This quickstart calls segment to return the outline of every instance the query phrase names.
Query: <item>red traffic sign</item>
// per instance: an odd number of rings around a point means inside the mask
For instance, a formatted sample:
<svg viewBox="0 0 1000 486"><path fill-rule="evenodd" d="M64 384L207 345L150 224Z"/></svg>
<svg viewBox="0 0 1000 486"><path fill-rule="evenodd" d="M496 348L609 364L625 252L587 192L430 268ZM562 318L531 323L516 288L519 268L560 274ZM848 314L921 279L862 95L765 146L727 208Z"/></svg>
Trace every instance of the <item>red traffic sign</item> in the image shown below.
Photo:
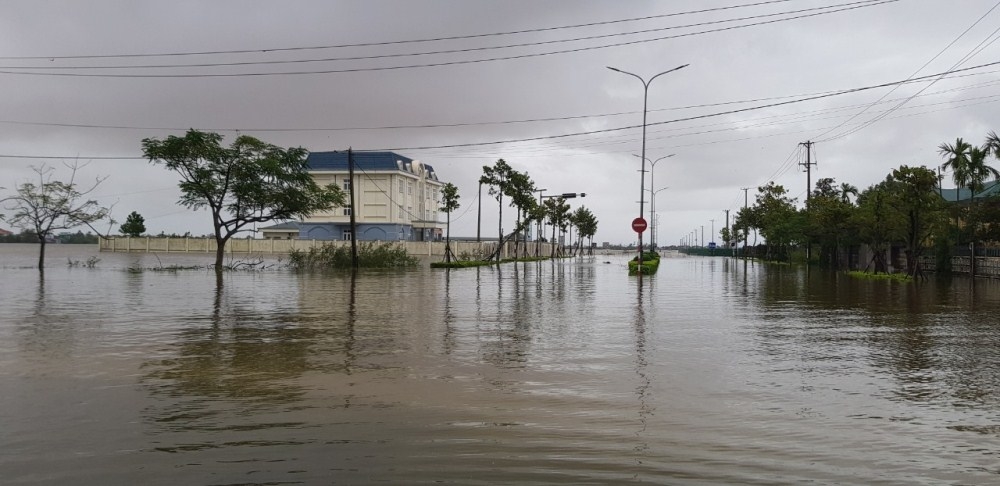
<svg viewBox="0 0 1000 486"><path fill-rule="evenodd" d="M641 217L638 217L633 220L631 224L633 230L637 233L643 233L647 228L647 223L645 219Z"/></svg>

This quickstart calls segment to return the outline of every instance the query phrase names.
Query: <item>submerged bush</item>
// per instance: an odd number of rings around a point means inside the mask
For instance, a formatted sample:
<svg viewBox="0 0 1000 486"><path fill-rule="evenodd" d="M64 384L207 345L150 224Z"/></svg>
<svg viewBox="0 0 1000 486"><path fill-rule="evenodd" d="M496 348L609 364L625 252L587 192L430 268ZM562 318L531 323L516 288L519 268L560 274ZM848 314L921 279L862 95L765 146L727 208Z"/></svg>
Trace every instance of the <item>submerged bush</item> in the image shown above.
<svg viewBox="0 0 1000 486"><path fill-rule="evenodd" d="M318 247L311 248L307 251L292 250L289 256L289 267L299 270L310 269L345 268L352 268L351 248L347 245L337 245L328 243ZM407 252L402 246L393 244L376 244L369 242L358 243L358 251L359 267L370 268L389 268L415 266L420 261L415 257L409 256Z"/></svg>

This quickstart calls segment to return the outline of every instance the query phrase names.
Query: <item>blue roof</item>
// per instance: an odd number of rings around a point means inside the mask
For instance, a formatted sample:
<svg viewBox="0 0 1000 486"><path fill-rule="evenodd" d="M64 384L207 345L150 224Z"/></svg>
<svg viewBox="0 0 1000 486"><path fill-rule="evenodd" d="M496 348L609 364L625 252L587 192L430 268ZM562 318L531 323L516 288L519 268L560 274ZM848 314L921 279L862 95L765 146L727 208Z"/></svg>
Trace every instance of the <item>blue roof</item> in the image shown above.
<svg viewBox="0 0 1000 486"><path fill-rule="evenodd" d="M367 170L398 170L397 160L405 163L411 163L412 159L397 154L393 152L354 152L353 157L356 168ZM347 151L331 151L329 152L310 152L307 159L309 170L348 170Z"/></svg>
<svg viewBox="0 0 1000 486"><path fill-rule="evenodd" d="M950 202L966 201L970 199L970 190L967 188L956 188L954 189L942 189L940 190L942 198ZM991 196L1000 192L1000 183L997 181L983 183L983 190L975 194L975 198L982 198Z"/></svg>
<svg viewBox="0 0 1000 486"><path fill-rule="evenodd" d="M413 160L407 157L391 152L385 151L381 152L353 152L355 169L365 171L400 171L415 174ZM307 170L342 171L348 171L347 151L332 151L330 152L310 152L307 159ZM427 172L428 179L438 180L436 173L431 165L420 163Z"/></svg>

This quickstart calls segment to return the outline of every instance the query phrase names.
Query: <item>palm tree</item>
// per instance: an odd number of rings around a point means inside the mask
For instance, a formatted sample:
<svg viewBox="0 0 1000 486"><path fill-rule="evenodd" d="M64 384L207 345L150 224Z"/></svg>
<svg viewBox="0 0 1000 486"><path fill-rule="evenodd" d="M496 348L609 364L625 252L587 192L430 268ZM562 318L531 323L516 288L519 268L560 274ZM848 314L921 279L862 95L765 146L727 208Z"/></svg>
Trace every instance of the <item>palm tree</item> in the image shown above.
<svg viewBox="0 0 1000 486"><path fill-rule="evenodd" d="M1000 138L995 131L990 131L983 147L983 149L993 154L993 157L1000 158Z"/></svg>
<svg viewBox="0 0 1000 486"><path fill-rule="evenodd" d="M988 165L985 160L990 156L991 150L987 145L982 147L972 147L969 152L968 171L968 186L973 195L977 192L981 192L987 179L991 178L994 180L1000 178L1000 171Z"/></svg>
<svg viewBox="0 0 1000 486"><path fill-rule="evenodd" d="M857 187L849 183L844 182L840 186L840 193L841 201L845 203L850 203L850 195L857 197L859 193Z"/></svg>
<svg viewBox="0 0 1000 486"><path fill-rule="evenodd" d="M939 154L947 159L942 168L947 170L951 170L953 174L953 179L957 188L967 187L970 181L969 162L972 145L962 140L962 138L957 138L955 144L942 143L939 147Z"/></svg>

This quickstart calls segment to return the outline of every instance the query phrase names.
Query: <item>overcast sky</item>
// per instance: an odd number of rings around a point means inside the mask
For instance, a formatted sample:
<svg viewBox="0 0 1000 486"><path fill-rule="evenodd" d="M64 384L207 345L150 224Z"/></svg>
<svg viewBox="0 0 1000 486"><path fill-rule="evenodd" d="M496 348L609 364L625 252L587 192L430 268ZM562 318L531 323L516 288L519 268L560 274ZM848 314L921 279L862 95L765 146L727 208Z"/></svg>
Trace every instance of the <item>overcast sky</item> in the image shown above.
<svg viewBox="0 0 1000 486"><path fill-rule="evenodd" d="M9 188L30 178L32 165L48 164L63 169L63 157L89 162L79 180L84 187L96 176L110 176L94 193L122 221L131 210L144 215L149 233L210 233L210 216L178 207L177 176L140 158L142 138L181 135L186 128L220 131L230 142L236 130L282 146L301 146L311 151L388 149L434 166L441 179L458 185L462 206L453 216L452 235L475 236L478 181L482 168L501 158L531 176L547 193L586 192L588 197L570 202L590 208L599 220L596 242L635 243L630 223L639 213L643 87L638 79L605 68L610 65L646 78L687 63L686 68L656 78L649 86L646 157L659 161L645 179L657 193L660 244L674 244L703 226L707 240L725 224L725 210L742 207L744 191L774 179L802 202L807 188L800 142L815 141L813 181L827 176L865 189L902 164L934 167L943 162L935 147L960 136L979 145L990 130L999 130L1000 65L969 70L948 77L756 109L762 106L998 62L1000 11L995 0L905 0L878 2L850 0L500 1L136 1L8 1L0 3L0 186ZM483 195L483 233L496 233L496 202Z"/></svg>

